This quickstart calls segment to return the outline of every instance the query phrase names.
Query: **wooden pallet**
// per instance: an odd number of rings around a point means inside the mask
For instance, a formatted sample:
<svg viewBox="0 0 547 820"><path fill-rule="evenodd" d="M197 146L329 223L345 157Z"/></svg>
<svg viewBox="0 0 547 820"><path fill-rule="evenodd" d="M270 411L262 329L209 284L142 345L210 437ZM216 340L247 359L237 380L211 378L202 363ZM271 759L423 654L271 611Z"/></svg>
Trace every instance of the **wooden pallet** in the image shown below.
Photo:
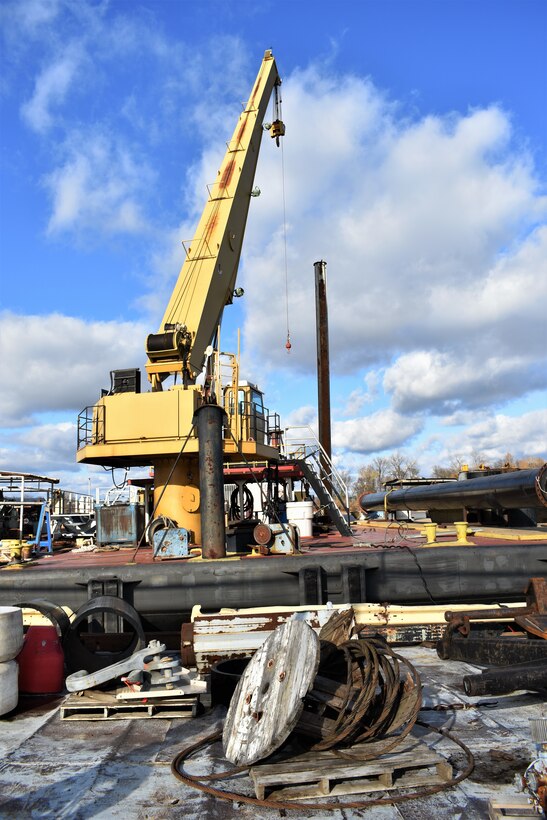
<svg viewBox="0 0 547 820"><path fill-rule="evenodd" d="M503 820L508 817L511 820L528 820L531 818L540 818L545 816L529 802L525 796L518 795L516 797L504 799L501 798L489 800L488 806L489 814L488 813L489 820Z"/></svg>
<svg viewBox="0 0 547 820"><path fill-rule="evenodd" d="M199 700L196 696L167 698L161 700L137 701L124 702L116 699L115 695L100 692L94 693L89 692L81 695L71 693L60 706L60 716L62 720L81 721L88 721L126 719L161 718L165 719L194 717L198 714Z"/></svg>
<svg viewBox="0 0 547 820"><path fill-rule="evenodd" d="M392 789L441 784L452 778L452 767L445 759L416 738L406 737L394 751L370 760L352 762L332 752L309 752L279 763L271 763L255 766L250 771L257 798L280 800L288 799L293 800L367 793ZM374 754L375 746L380 752L381 744L369 743L354 746L344 751L354 756Z"/></svg>

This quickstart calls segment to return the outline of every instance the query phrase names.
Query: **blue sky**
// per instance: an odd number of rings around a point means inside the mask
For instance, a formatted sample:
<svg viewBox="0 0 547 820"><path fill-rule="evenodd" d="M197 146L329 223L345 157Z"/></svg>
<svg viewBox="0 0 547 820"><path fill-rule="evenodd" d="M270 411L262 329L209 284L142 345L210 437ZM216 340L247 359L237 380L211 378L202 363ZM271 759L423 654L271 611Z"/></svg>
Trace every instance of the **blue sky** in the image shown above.
<svg viewBox="0 0 547 820"><path fill-rule="evenodd" d="M334 442L339 466L355 471L369 458L398 449L417 459L423 473L454 456L547 455L547 271L546 182L547 172L547 4L542 0L363 0L359 2L175 2L83 2L79 0L4 0L1 6L0 125L0 369L0 468L55 474L73 489L107 479L74 463L75 418L81 407L94 402L113 369L142 365L145 336L156 329L182 260L181 240L190 238L243 101L247 98L265 49L273 48L283 79L284 147L291 354L287 356L280 153L264 139L256 180L263 194L252 202L239 279L246 296L224 314L223 348L234 347L238 325L242 330L244 375L264 386L267 404L289 425L316 423L313 262L327 260Z"/></svg>

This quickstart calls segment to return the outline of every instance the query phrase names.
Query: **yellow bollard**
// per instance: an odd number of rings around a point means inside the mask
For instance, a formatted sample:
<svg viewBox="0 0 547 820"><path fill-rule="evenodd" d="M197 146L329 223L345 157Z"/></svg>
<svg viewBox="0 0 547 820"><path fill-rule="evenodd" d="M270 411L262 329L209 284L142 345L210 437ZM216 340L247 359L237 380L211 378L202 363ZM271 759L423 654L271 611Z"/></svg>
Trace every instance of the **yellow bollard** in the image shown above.
<svg viewBox="0 0 547 820"><path fill-rule="evenodd" d="M458 522L453 522L456 529L457 539L457 543L463 545L469 545L472 543L467 540L467 529L468 527L467 522Z"/></svg>
<svg viewBox="0 0 547 820"><path fill-rule="evenodd" d="M423 526L425 531L426 541L427 544L432 544L436 542L436 538L437 524L435 523L425 523Z"/></svg>
<svg viewBox="0 0 547 820"><path fill-rule="evenodd" d="M10 547L10 557L12 562L20 562L23 548L22 542L18 542L16 543L12 543Z"/></svg>

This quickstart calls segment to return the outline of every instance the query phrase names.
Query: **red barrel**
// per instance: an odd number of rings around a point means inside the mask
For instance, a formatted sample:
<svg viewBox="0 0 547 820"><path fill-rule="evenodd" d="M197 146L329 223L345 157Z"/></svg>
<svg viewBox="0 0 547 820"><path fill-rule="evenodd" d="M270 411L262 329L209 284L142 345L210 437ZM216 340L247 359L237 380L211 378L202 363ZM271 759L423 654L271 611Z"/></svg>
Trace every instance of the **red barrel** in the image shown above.
<svg viewBox="0 0 547 820"><path fill-rule="evenodd" d="M62 691L64 687L64 655L55 626L30 626L26 634L23 647L17 658L19 666L19 692L29 694L54 694Z"/></svg>

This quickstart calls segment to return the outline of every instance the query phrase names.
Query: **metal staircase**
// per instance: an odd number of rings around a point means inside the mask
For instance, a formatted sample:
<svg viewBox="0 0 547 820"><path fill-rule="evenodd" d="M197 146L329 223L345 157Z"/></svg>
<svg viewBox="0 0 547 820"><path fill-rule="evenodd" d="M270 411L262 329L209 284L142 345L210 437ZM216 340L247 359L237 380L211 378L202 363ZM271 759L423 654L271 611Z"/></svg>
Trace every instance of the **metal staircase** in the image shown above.
<svg viewBox="0 0 547 820"><path fill-rule="evenodd" d="M332 522L342 535L351 537L352 533L349 522L349 500L347 487L310 427L290 427L285 429L284 434L283 449L286 460L291 462L300 467L305 478L315 493L321 507L329 516ZM307 431L304 434L300 432L297 437L293 437L293 431Z"/></svg>

